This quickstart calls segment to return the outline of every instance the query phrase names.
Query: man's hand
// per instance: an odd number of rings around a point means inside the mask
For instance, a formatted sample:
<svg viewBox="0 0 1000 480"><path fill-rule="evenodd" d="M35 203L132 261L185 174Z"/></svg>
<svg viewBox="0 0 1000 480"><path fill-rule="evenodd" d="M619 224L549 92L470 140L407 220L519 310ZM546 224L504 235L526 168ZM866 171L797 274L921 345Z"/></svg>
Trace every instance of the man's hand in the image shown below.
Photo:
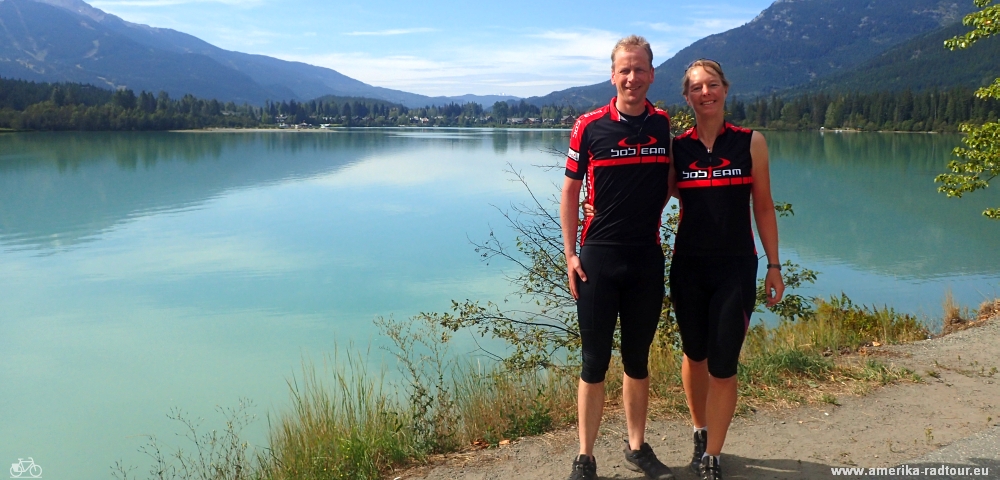
<svg viewBox="0 0 1000 480"><path fill-rule="evenodd" d="M780 270L773 268L769 268L766 275L764 284L767 295L767 307L772 307L781 301L785 287L784 286Z"/></svg>
<svg viewBox="0 0 1000 480"><path fill-rule="evenodd" d="M571 256L567 257L567 265L569 285L571 293L574 299L578 301L579 295L576 279L578 277L585 282L587 281L586 275L582 268L580 260L576 254Z"/></svg>
<svg viewBox="0 0 1000 480"><path fill-rule="evenodd" d="M585 217L593 217L596 213L596 211L593 205L589 203L584 203L583 206L583 212Z"/></svg>

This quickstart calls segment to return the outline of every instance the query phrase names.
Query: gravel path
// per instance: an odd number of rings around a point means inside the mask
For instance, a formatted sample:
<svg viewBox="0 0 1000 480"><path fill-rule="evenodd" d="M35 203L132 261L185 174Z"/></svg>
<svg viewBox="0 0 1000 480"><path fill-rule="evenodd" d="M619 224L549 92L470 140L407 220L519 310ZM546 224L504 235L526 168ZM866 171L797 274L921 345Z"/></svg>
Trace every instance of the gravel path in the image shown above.
<svg viewBox="0 0 1000 480"><path fill-rule="evenodd" d="M923 376L923 383L906 383L883 388L863 397L841 396L839 406L825 404L759 412L734 420L722 458L723 469L727 479L791 479L832 478L831 467L855 467L874 468L907 465L911 467L989 467L991 476L953 478L1000 478L1000 412L1000 373L993 369L1000 368L1000 322L995 319L982 326L939 338L901 346L881 347L872 352L881 362L909 368ZM434 480L455 479L559 479L567 477L578 445L575 427L541 436L523 439L505 447L450 457L439 464L417 468L391 477ZM662 460L673 469L679 480L696 479L685 467L691 453L691 427L684 421L652 420L646 438ZM623 419L619 413L605 420L595 453L601 479L633 479L644 478L624 468L622 457ZM947 476L893 477L855 477L860 478L952 478Z"/></svg>

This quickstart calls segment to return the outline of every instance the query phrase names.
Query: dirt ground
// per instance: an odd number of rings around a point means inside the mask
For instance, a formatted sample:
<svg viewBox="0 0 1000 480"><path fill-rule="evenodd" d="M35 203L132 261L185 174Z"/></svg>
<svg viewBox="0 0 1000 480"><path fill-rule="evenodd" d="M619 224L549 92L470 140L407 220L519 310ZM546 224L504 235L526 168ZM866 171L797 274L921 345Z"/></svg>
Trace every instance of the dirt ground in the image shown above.
<svg viewBox="0 0 1000 480"><path fill-rule="evenodd" d="M971 435L1000 426L1000 348L1000 318L995 317L983 325L938 338L900 346L880 347L868 350L882 362L911 369L922 377L922 383L900 383L876 390L865 396L839 395L839 405L817 404L777 410L761 410L735 420L729 432L721 461L726 479L782 479L831 478L831 467L890 467L902 464ZM500 448L449 456L425 466L394 474L388 478L437 480L452 479L566 479L578 448L576 428L569 428L541 436L521 439ZM679 480L697 478L686 468L692 449L690 424L682 420L652 420L647 429L647 440L662 461L672 468ZM622 449L625 426L621 413L612 413L605 419L595 452L601 479L635 479L644 477L624 468ZM990 467L1000 479L1000 457L982 460L978 466Z"/></svg>

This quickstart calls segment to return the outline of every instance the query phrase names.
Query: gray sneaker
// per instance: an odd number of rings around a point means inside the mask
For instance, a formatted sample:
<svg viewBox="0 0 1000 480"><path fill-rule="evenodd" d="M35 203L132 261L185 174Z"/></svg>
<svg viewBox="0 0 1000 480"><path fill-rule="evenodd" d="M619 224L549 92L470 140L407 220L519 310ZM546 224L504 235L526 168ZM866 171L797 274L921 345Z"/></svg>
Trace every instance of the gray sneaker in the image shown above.
<svg viewBox="0 0 1000 480"><path fill-rule="evenodd" d="M701 480L723 480L719 457L710 455L705 455L701 465Z"/></svg>
<svg viewBox="0 0 1000 480"><path fill-rule="evenodd" d="M569 480L597 480L598 478L596 472L596 459L591 456L583 455L579 455L573 462L573 469L571 475L569 476Z"/></svg>
<svg viewBox="0 0 1000 480"><path fill-rule="evenodd" d="M706 450L707 446L707 430L696 430L694 433L694 451L690 467L692 471L700 477L701 473L702 457Z"/></svg>
<svg viewBox="0 0 1000 480"><path fill-rule="evenodd" d="M670 469L658 460L648 443L643 443L639 450L631 450L627 440L626 439L624 448L625 460L625 467L637 472L642 472L649 478L655 480L674 480L674 476Z"/></svg>

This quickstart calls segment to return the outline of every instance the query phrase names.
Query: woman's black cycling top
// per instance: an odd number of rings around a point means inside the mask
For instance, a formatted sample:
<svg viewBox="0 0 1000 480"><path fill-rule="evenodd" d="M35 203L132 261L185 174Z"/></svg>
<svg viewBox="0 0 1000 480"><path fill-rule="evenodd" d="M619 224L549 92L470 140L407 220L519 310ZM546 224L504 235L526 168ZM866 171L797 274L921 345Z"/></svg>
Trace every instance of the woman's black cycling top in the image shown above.
<svg viewBox="0 0 1000 480"><path fill-rule="evenodd" d="M751 219L750 203L752 190L752 160L750 148L753 131L726 123L715 141L711 153L699 139L695 127L673 139L674 168L681 199L681 217L675 244L675 253L679 255L717 256L756 255Z"/></svg>

